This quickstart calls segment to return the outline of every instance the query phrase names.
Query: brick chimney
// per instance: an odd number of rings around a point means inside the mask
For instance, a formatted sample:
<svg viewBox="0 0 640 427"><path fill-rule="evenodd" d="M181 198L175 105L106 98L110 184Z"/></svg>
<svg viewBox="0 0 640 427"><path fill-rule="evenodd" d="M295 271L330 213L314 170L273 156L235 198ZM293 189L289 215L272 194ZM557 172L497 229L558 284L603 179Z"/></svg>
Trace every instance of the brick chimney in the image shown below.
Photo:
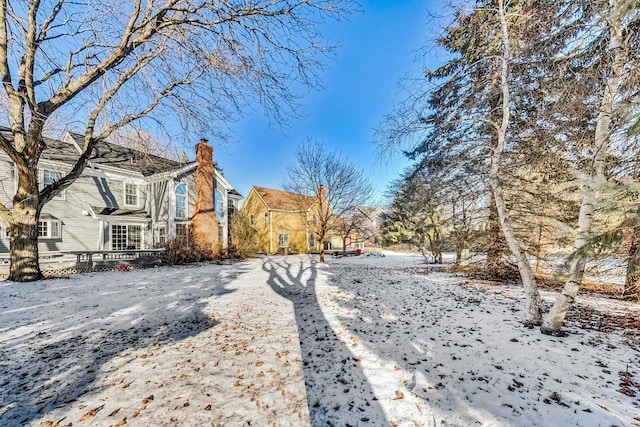
<svg viewBox="0 0 640 427"><path fill-rule="evenodd" d="M326 191L325 187L321 184L318 189L318 196L321 200L326 201Z"/></svg>
<svg viewBox="0 0 640 427"><path fill-rule="evenodd" d="M199 143L195 145L197 166L196 171L196 199L195 203L194 214L191 220L191 230L194 243L199 246L204 250L216 250L218 243L218 221L215 213L214 198L213 150L206 139L201 139Z"/></svg>

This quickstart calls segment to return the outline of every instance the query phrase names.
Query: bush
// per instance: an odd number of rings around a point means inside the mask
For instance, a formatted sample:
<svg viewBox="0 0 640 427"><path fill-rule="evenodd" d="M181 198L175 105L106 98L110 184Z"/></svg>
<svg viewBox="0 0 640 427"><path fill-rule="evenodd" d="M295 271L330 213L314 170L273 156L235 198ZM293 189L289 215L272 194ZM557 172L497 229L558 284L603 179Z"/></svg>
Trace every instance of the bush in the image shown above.
<svg viewBox="0 0 640 427"><path fill-rule="evenodd" d="M219 258L219 251L209 247L205 248L196 245L190 244L188 240L184 238L176 238L168 241L164 246L165 250L162 256L162 260L165 265L180 265L213 260Z"/></svg>
<svg viewBox="0 0 640 427"><path fill-rule="evenodd" d="M258 254L262 250L261 245L261 239L257 230L252 227L248 218L243 213L236 213L231 219L230 225L231 243L228 248L227 255L230 258L237 258L241 259L254 256Z"/></svg>

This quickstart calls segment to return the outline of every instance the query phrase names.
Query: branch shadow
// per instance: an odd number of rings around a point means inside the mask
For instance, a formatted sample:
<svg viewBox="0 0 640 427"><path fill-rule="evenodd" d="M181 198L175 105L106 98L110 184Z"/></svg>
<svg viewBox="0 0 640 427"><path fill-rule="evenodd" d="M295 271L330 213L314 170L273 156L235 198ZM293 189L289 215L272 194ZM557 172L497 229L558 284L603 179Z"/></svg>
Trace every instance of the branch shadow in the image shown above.
<svg viewBox="0 0 640 427"><path fill-rule="evenodd" d="M207 299L235 291L227 287L233 280L246 271L246 267L233 267L212 271L210 265L186 269L177 268L152 270L141 280L127 277L127 273L103 273L92 275L93 280L83 276L66 279L44 280L33 287L34 299L19 294L22 304L3 303L3 309L10 308L0 314L0 338L0 351L3 355L0 365L0 426L15 426L28 424L53 410L75 402L86 394L99 389L99 377L102 367L114 357L137 349L179 341L195 336L213 326L211 315L206 313ZM24 284L16 284L10 291L15 298L18 293L31 294ZM129 295L121 283L131 279L128 285L137 290ZM86 295L91 292L98 293L93 298Z"/></svg>
<svg viewBox="0 0 640 427"><path fill-rule="evenodd" d="M348 348L334 332L324 315L317 299L315 282L318 274L317 265L308 257L292 257L278 258L268 257L263 264L263 270L269 274L268 283L274 292L293 303L298 331L309 413L312 426L353 425L388 425L385 414L356 358ZM290 259L296 259L296 263L291 263Z"/></svg>

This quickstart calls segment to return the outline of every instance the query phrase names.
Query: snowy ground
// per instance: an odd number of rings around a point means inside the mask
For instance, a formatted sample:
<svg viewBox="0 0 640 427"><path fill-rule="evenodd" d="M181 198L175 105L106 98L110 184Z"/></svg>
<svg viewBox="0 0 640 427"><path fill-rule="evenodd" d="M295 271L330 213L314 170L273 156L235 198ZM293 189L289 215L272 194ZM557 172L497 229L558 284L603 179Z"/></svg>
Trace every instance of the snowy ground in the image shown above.
<svg viewBox="0 0 640 427"><path fill-rule="evenodd" d="M61 425L109 425L344 426L471 426L640 426L640 347L632 334L604 320L603 314L638 318L638 307L592 296L582 298L566 328L570 336L556 339L521 326L522 294L516 286L496 286L450 275L421 264L421 256L388 254L380 256L345 257L319 264L306 256L267 257L233 265L210 265L94 274L27 284L0 282L0 426L35 425L54 420ZM549 303L553 295L542 293Z"/></svg>

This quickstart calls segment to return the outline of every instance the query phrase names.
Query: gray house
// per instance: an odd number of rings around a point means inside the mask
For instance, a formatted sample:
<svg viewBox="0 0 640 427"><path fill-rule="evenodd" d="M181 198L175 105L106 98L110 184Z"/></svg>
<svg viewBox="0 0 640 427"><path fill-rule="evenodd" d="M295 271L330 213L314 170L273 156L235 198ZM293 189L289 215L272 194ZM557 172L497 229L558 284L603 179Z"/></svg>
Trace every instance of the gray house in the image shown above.
<svg viewBox="0 0 640 427"><path fill-rule="evenodd" d="M161 245L171 238L187 236L196 201L196 174L197 162L182 163L100 140L97 145L86 168L79 179L43 207L39 223L39 252L94 251L146 249ZM68 133L63 140L44 138L46 146L39 163L39 181L42 186L58 179L70 170L80 151L81 135ZM215 167L212 182L213 197L218 225L218 240L224 249L229 241L229 218L237 209L242 198ZM0 150L0 202L10 207L17 183L14 165L6 154ZM9 241L6 229L0 224L0 255L9 252ZM0 132L9 140L12 136L7 128L0 128ZM203 139L200 144L208 144Z"/></svg>

